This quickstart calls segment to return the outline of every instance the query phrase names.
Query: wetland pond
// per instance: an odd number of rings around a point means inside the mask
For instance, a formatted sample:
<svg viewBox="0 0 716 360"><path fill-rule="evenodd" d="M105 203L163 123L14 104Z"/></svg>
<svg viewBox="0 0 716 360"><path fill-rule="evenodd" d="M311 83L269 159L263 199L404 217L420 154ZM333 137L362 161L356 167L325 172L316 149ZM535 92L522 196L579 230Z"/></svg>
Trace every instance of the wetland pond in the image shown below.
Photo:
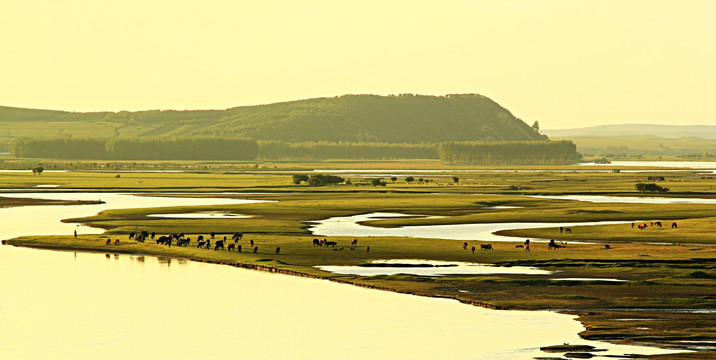
<svg viewBox="0 0 716 360"><path fill-rule="evenodd" d="M278 359L379 359L396 358L429 359L527 359L545 355L538 347L568 342L591 345L608 350L605 354L648 354L676 352L654 348L617 345L580 339L576 333L584 329L572 316L543 311L498 311L466 305L453 300L421 297L369 289L325 281L182 260L140 256L65 252L0 246L0 358L7 359L120 359L133 358L212 359L223 358ZM90 193L43 193L36 194L13 194L9 196L106 201L102 205L34 206L0 209L5 225L0 230L0 238L5 239L23 235L71 234L76 228L81 233L98 233L102 230L59 223L62 218L90 216L103 209L241 203L249 200L206 198L137 197L127 194Z"/></svg>

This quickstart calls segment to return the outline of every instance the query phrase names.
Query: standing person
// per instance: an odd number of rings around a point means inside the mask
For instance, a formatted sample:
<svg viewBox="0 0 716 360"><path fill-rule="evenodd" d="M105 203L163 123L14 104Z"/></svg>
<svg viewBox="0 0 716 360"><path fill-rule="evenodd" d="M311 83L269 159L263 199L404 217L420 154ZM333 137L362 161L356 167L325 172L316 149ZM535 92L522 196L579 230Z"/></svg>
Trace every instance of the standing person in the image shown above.
<svg viewBox="0 0 716 360"><path fill-rule="evenodd" d="M529 248L530 241L531 240L527 239L524 244L524 248L526 252L530 252L530 246Z"/></svg>

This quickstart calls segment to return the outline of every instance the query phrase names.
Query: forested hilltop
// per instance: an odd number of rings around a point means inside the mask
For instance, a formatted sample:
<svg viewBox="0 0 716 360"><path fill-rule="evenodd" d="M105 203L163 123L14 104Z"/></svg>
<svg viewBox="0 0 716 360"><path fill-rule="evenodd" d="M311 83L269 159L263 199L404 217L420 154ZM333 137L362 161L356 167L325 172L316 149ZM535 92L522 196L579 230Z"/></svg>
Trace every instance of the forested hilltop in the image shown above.
<svg viewBox="0 0 716 360"><path fill-rule="evenodd" d="M99 137L103 138L126 137L221 137L290 142L324 141L335 142L422 143L450 141L518 141L541 140L546 138L496 103L481 94L437 96L403 95L396 96L351 95L329 98L321 98L218 110L111 112L93 112L85 113L0 107L0 142L8 143L14 137Z"/></svg>
<svg viewBox="0 0 716 360"><path fill-rule="evenodd" d="M439 159L446 163L459 164L562 164L576 161L581 157L571 142L553 142L491 100L481 95L420 96L416 95L385 96L365 95L347 95L333 98L322 98L222 110L73 113L59 111L0 108L0 133L9 141L7 147L12 157L27 158L119 160L186 160L289 161L347 159Z"/></svg>

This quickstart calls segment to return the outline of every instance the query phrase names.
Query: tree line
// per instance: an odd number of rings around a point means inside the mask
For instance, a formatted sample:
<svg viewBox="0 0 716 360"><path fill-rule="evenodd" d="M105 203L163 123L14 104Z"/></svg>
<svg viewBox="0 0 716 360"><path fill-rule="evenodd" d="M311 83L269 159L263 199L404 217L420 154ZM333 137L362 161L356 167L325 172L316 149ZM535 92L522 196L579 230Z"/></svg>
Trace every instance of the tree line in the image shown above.
<svg viewBox="0 0 716 360"><path fill-rule="evenodd" d="M112 139L88 138L37 138L22 137L13 139L10 145L10 156L22 158L81 159L94 160L271 160L278 161L348 159L439 159L446 163L485 165L518 164L565 164L577 161L582 158L571 141L471 142L454 142L413 144L405 143L339 142L310 142L292 143L280 141L262 141L228 138L116 138Z"/></svg>
<svg viewBox="0 0 716 360"><path fill-rule="evenodd" d="M400 143L345 142L311 142L291 143L279 141L258 141L258 159L263 160L317 160L340 159L438 159L437 145L433 143L416 144Z"/></svg>
<svg viewBox="0 0 716 360"><path fill-rule="evenodd" d="M565 140L561 141L526 141L504 142L447 142L438 144L438 154L442 162L453 164L492 165L514 164L523 165L549 165L574 163L581 159L581 155L576 150L576 145L570 141Z"/></svg>
<svg viewBox="0 0 716 360"><path fill-rule="evenodd" d="M13 139L10 145L10 155L16 157L48 158L59 159L136 160L256 160L258 152L258 147L256 141L243 139L213 138L128 138L106 139L50 138L36 138L20 137Z"/></svg>

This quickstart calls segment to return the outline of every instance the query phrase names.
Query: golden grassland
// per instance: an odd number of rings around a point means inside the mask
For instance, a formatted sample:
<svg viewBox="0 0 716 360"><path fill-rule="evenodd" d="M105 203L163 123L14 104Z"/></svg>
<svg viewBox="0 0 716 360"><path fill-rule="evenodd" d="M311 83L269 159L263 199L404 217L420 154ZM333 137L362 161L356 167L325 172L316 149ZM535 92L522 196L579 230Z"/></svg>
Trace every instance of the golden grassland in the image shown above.
<svg viewBox="0 0 716 360"><path fill-rule="evenodd" d="M352 184L318 187L291 184L291 173L275 173L273 169L236 173L140 173L90 172L2 173L2 188L24 188L52 184L64 188L96 191L171 192L208 192L212 195L277 201L237 205L110 210L88 218L65 220L85 223L108 230L104 235L25 237L8 241L13 245L87 251L118 252L182 258L241 266L257 267L421 295L447 297L467 302L509 309L553 309L578 314L587 328L584 338L678 347L685 341L707 341L716 338L716 314L688 311L716 308L716 238L713 234L716 205L594 203L536 198L529 195L596 194L639 197L634 185L652 174L667 178L658 184L672 189L665 197L714 197L716 181L695 171L642 173L576 172L561 167L535 169L531 167L484 172L453 171L442 173L409 172L404 174L431 181L407 184L401 175L394 183L386 175L387 186L370 187L363 178L351 176ZM371 221L368 225L389 227L415 225L505 222L556 222L553 228L512 230L503 233L517 237L514 243L492 243L494 252L470 252L470 247L486 243L477 239L468 242L468 250L463 250L462 241L433 239L358 237L358 248L349 250L350 237L332 237L344 250L314 246L305 221L371 212L392 212L439 216L434 218L411 218ZM375 276L338 275L316 269L316 265L361 265L377 259L419 259L461 261L510 266L531 266L556 272L552 275L473 275L426 277L409 275ZM193 246L181 248L127 240L127 233L142 229L159 234L183 232L193 238L215 232L221 237L242 231L244 252L213 251ZM244 219L180 219L149 217L150 214L194 212L211 210L251 215ZM515 247L526 238L552 238L568 242L568 247L550 252L544 243L533 243L531 253ZM572 233L559 232L560 223L617 219L624 224L571 227ZM627 282L562 281L558 278L617 278ZM630 222L649 223L660 220L665 227L631 228ZM247 252L250 239L258 246L258 253ZM668 355L663 358L693 358L694 354ZM120 245L105 245L106 238L120 239ZM714 356L713 351L701 351L701 357ZM403 163L403 169L412 169L415 163ZM220 192L241 192L229 196ZM512 206L500 210L492 206ZM669 227L675 220L679 228ZM619 321L624 318L644 320Z"/></svg>

